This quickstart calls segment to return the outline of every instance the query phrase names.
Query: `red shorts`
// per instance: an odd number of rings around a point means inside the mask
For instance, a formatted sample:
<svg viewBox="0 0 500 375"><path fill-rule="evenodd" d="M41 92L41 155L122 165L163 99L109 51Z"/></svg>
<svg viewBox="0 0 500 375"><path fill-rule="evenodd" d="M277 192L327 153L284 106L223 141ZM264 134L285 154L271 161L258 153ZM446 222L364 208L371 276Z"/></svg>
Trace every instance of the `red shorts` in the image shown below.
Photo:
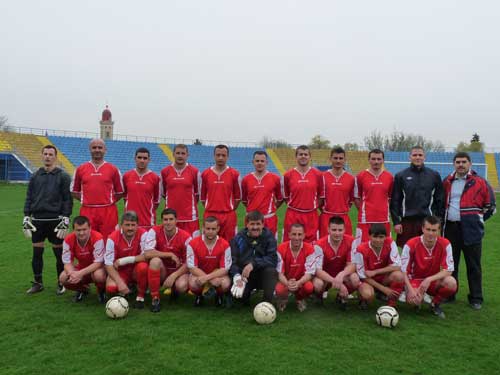
<svg viewBox="0 0 500 375"><path fill-rule="evenodd" d="M193 221L177 221L177 227L180 229L184 230L190 234L192 238L194 238L200 236L200 229L199 222L200 221L197 220Z"/></svg>
<svg viewBox="0 0 500 375"><path fill-rule="evenodd" d="M237 223L237 216L235 211L226 212L222 212L204 211L204 218L211 216L213 216L217 218L219 222L220 229L218 235L223 238L227 241L230 242L232 238L236 235L238 230Z"/></svg>
<svg viewBox="0 0 500 375"><path fill-rule="evenodd" d="M297 300L301 300L306 298L312 294L314 290L314 287L311 281L307 281L307 282L303 284L301 288L295 292L294 292L296 299ZM279 281L276 285L275 291L277 296L282 299L287 299L288 297L289 292L288 287L280 282Z"/></svg>
<svg viewBox="0 0 500 375"><path fill-rule="evenodd" d="M403 218L401 224L403 229L403 233L397 235L396 242L399 247L403 247L407 241L414 237L420 236L422 233L422 224L423 218Z"/></svg>
<svg viewBox="0 0 500 375"><path fill-rule="evenodd" d="M357 224L356 233L356 240L358 244L362 242L365 242L369 240L369 230L370 226L374 223L359 223ZM387 237L391 237L391 225L388 221L387 223L380 223L385 226L387 233Z"/></svg>
<svg viewBox="0 0 500 375"><path fill-rule="evenodd" d="M429 287L426 292L428 294L432 296L435 296L437 293L437 281L434 281L430 283ZM410 283L414 289L418 289L423 281L423 279L413 279L409 281L411 282Z"/></svg>
<svg viewBox="0 0 500 375"><path fill-rule="evenodd" d="M92 207L82 206L80 209L80 216L86 216L90 221L91 228L99 232L103 235L103 239L106 240L109 235L115 230L118 224L118 211L116 205L112 205L103 207Z"/></svg>
<svg viewBox="0 0 500 375"><path fill-rule="evenodd" d="M345 224L345 233L351 236L353 235L352 224L350 218L348 214L337 214L321 213L320 216L319 232L320 238L324 237L324 236L328 235L328 230L329 222L330 218L334 216L338 216L342 218L344 220Z"/></svg>
<svg viewBox="0 0 500 375"><path fill-rule="evenodd" d="M91 273L89 273L82 277L80 284L87 284L93 283L93 280L91 276ZM79 264L78 263L75 267L76 270L78 271L84 268L86 268L87 267Z"/></svg>
<svg viewBox="0 0 500 375"><path fill-rule="evenodd" d="M318 239L318 233L319 219L318 214L316 210L308 212L301 212L293 210L294 209L287 208L283 228L283 242L288 241L289 239L289 233L291 225L297 223L304 225L305 229L305 237L304 241L311 243Z"/></svg>

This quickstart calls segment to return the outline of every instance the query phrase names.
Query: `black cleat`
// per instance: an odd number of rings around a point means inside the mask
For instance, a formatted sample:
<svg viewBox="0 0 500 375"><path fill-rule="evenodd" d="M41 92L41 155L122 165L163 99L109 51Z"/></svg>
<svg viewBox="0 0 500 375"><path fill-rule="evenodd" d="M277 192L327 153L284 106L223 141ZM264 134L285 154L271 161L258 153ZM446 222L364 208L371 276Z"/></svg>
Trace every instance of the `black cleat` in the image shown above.
<svg viewBox="0 0 500 375"><path fill-rule="evenodd" d="M442 319L445 319L446 317L444 312L441 308L439 304L433 304L435 303L431 304L431 309L432 313Z"/></svg>
<svg viewBox="0 0 500 375"><path fill-rule="evenodd" d="M137 309L141 310L144 309L145 305L145 304L144 300L136 300L134 304L134 308Z"/></svg>
<svg viewBox="0 0 500 375"><path fill-rule="evenodd" d="M161 309L160 300L159 298L154 298L152 301L151 308L151 312L155 313L159 313Z"/></svg>
<svg viewBox="0 0 500 375"><path fill-rule="evenodd" d="M216 295L215 300L215 306L218 307L222 307L224 303L224 299L222 295Z"/></svg>
<svg viewBox="0 0 500 375"><path fill-rule="evenodd" d="M98 302L101 304L105 304L107 299L106 296L105 292L103 291L98 291Z"/></svg>
<svg viewBox="0 0 500 375"><path fill-rule="evenodd" d="M62 284L59 283L57 284L56 295L61 295L65 293L66 289Z"/></svg>
<svg viewBox="0 0 500 375"><path fill-rule="evenodd" d="M347 301L345 299L341 297L337 294L336 301L337 305L338 305L340 310L342 311L346 311L347 309Z"/></svg>
<svg viewBox="0 0 500 375"><path fill-rule="evenodd" d="M83 290L85 291L77 291L74 296L73 299L73 300L75 303L79 303L83 301L88 294L89 293L88 290Z"/></svg>
<svg viewBox="0 0 500 375"><path fill-rule="evenodd" d="M204 297L202 296L196 296L194 303L195 308L196 307L198 307L202 306L204 301Z"/></svg>
<svg viewBox="0 0 500 375"><path fill-rule="evenodd" d="M473 303L470 303L470 307L474 310L481 310L482 306L482 304L477 302Z"/></svg>
<svg viewBox="0 0 500 375"><path fill-rule="evenodd" d="M31 288L26 291L27 294L34 294L43 291L44 287L42 283L40 282L31 282L32 284Z"/></svg>
<svg viewBox="0 0 500 375"><path fill-rule="evenodd" d="M363 300L360 300L359 305L359 309L363 311L369 310L368 309L368 305L367 301Z"/></svg>

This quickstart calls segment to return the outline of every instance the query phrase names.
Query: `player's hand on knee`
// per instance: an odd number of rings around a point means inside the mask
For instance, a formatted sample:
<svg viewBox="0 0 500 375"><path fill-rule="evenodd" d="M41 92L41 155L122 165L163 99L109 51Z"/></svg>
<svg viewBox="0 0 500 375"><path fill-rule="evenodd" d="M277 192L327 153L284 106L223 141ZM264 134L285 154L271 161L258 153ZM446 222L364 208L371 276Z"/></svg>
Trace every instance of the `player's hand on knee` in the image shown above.
<svg viewBox="0 0 500 375"><path fill-rule="evenodd" d="M33 232L36 232L36 227L32 224L30 216L25 216L23 220L23 232L26 238L31 238Z"/></svg>
<svg viewBox="0 0 500 375"><path fill-rule="evenodd" d="M64 216L60 216L60 221L59 223L54 230L55 234L56 232L56 237L60 239L64 239L68 233L69 229L70 221L69 217Z"/></svg>

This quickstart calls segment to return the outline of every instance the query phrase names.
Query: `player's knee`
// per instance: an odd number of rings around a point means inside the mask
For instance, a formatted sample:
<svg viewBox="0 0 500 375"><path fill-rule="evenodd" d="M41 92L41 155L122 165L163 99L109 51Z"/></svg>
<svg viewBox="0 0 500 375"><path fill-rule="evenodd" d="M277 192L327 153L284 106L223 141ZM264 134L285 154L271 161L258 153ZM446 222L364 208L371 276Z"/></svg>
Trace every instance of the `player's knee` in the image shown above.
<svg viewBox="0 0 500 375"><path fill-rule="evenodd" d="M277 298L286 299L288 296L288 291L289 293L287 286L279 282L280 283L277 283L275 290Z"/></svg>
<svg viewBox="0 0 500 375"><path fill-rule="evenodd" d="M226 276L221 279L220 286L224 292L228 291L231 285L231 281L230 281L229 277Z"/></svg>
<svg viewBox="0 0 500 375"><path fill-rule="evenodd" d="M105 271L103 268L99 268L101 269L98 269L92 273L92 278L95 283L102 283L106 282L106 278L107 276Z"/></svg>
<svg viewBox="0 0 500 375"><path fill-rule="evenodd" d="M149 263L149 267L154 270L156 270L160 269L162 262L160 258L156 257L155 257L151 259Z"/></svg>
<svg viewBox="0 0 500 375"><path fill-rule="evenodd" d="M361 282L357 273L353 273L348 276L348 281L352 286L355 289L357 289L359 286Z"/></svg>
<svg viewBox="0 0 500 375"><path fill-rule="evenodd" d="M369 285L365 283L362 283L359 288L358 291L362 299L366 300L367 301L372 301L374 298L374 292L373 288Z"/></svg>
<svg viewBox="0 0 500 375"><path fill-rule="evenodd" d="M188 282L186 277L181 276L181 277L178 278L175 283L175 287L176 291L180 293L184 293L187 292L188 286Z"/></svg>
<svg viewBox="0 0 500 375"><path fill-rule="evenodd" d="M59 283L64 284L67 282L68 278L66 271L63 271L59 276Z"/></svg>
<svg viewBox="0 0 500 375"><path fill-rule="evenodd" d="M309 295L313 293L314 289L313 283L309 281L303 285L303 288L304 294Z"/></svg>
<svg viewBox="0 0 500 375"><path fill-rule="evenodd" d="M448 276L444 278L443 282L443 286L449 289L456 290L457 288L457 283L455 279L451 276Z"/></svg>
<svg viewBox="0 0 500 375"><path fill-rule="evenodd" d="M392 282L404 282L404 276L402 272L400 271L394 271L391 273L391 277L390 277Z"/></svg>
<svg viewBox="0 0 500 375"><path fill-rule="evenodd" d="M313 280L314 291L317 293L319 293L323 292L325 284L326 283L322 280L316 277Z"/></svg>

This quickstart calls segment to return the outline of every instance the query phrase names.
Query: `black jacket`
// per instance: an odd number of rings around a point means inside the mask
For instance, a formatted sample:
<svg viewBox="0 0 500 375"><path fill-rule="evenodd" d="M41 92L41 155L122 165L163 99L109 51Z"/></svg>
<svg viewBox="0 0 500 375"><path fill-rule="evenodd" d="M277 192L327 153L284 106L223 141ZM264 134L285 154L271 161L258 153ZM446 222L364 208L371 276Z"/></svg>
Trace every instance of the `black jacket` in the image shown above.
<svg viewBox="0 0 500 375"><path fill-rule="evenodd" d="M424 166L420 169L412 165L411 166L399 172L395 175L390 207L391 215L394 225L400 224L403 217L423 218L429 215L435 215L442 218L444 214L444 194L443 185L439 173L431 169Z"/></svg>
<svg viewBox="0 0 500 375"><path fill-rule="evenodd" d="M248 236L248 230L245 228L238 233L231 241L232 265L229 272L232 277L237 274L241 274L242 270L247 264L252 263L255 270L270 267L276 268L278 259L277 254L277 242L272 232L268 229L264 227L262 234L257 238L252 238Z"/></svg>
<svg viewBox="0 0 500 375"><path fill-rule="evenodd" d="M27 190L24 212L24 216L32 216L37 219L45 219L56 218L61 215L69 217L72 212L73 201L70 192L70 185L71 179L69 175L61 169L57 167L49 173L42 167L32 175Z"/></svg>

